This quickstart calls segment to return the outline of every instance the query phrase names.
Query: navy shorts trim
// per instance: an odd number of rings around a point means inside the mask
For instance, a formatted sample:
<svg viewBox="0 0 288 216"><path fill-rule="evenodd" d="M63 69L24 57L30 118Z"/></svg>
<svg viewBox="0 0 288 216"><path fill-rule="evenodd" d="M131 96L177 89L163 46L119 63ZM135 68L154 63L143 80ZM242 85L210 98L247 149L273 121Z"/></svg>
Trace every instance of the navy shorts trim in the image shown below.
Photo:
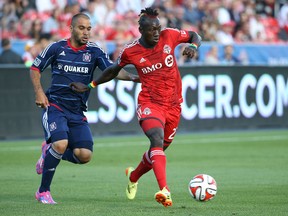
<svg viewBox="0 0 288 216"><path fill-rule="evenodd" d="M64 139L68 140L68 136L67 132L63 131L59 131L61 132L54 133L53 136L50 137L50 140L48 140L49 143L49 141L53 143L60 140L64 140Z"/></svg>
<svg viewBox="0 0 288 216"><path fill-rule="evenodd" d="M93 152L93 142L89 141L80 141L82 142L74 143L70 143L70 144L68 143L69 148L71 149L80 148L84 148L89 150Z"/></svg>

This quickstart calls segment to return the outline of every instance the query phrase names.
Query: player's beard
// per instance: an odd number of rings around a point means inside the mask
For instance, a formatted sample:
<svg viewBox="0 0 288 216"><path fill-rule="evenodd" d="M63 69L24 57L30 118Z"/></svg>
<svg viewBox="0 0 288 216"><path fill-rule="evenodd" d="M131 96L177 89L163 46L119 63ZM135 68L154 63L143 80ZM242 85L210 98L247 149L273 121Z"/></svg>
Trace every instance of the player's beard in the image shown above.
<svg viewBox="0 0 288 216"><path fill-rule="evenodd" d="M87 44L88 40L88 38L81 37L79 40L79 44L81 44L81 46Z"/></svg>
<svg viewBox="0 0 288 216"><path fill-rule="evenodd" d="M83 37L75 37L75 42L79 45L77 46L82 46L87 44L89 37L85 37L81 36Z"/></svg>

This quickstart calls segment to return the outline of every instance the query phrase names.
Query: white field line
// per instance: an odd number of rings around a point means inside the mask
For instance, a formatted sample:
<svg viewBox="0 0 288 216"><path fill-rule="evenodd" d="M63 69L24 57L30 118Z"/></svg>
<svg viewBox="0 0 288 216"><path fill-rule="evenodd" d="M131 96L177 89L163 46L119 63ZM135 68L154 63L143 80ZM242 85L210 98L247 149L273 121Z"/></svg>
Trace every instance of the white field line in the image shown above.
<svg viewBox="0 0 288 216"><path fill-rule="evenodd" d="M221 143L233 143L238 142L245 143L249 142L268 141L276 141L287 140L287 145L288 143L288 135L276 135L272 136L263 136L239 137L241 136L235 137L225 137L197 138L191 137L191 139L183 139L177 140L177 137L176 140L172 143L175 145L192 145L202 144ZM128 141L118 141L112 142L114 141L104 142L97 142L97 137L94 143L94 148L107 148L135 146L144 145L148 145L148 139L146 143L146 141L132 141L134 142ZM13 147L13 145L8 147L7 146L3 147L2 148L0 143L0 152L15 151L29 151L34 150L41 151L41 143L39 143L39 147L33 146Z"/></svg>

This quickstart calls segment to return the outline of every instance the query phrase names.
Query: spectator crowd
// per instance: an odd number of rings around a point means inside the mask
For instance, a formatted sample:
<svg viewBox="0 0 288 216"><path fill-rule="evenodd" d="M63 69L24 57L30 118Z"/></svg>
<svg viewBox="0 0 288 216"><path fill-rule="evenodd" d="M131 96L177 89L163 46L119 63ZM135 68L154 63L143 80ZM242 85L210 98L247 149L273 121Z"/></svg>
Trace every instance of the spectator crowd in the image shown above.
<svg viewBox="0 0 288 216"><path fill-rule="evenodd" d="M112 41L119 47L132 40L140 36L138 29L138 15L142 8L152 6L158 8L160 13L162 27L170 27L197 31L202 37L203 41L217 42L224 45L229 45L237 43L278 43L287 42L288 38L288 0L178 0L0 0L0 21L1 38L24 40L28 41L25 49L26 53L22 57L28 67L33 59L49 42L58 40L64 38L69 38L70 34L68 27L72 16L79 12L87 13L91 18L93 31L91 40L96 42L105 48L105 42ZM112 53L111 58L118 56Z"/></svg>

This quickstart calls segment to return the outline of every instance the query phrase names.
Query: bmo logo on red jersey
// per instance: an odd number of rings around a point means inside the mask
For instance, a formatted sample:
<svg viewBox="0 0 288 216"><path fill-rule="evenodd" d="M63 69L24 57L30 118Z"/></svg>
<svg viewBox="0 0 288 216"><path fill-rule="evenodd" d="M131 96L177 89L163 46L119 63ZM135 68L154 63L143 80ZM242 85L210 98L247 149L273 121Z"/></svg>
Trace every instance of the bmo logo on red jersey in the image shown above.
<svg viewBox="0 0 288 216"><path fill-rule="evenodd" d="M158 70L162 68L162 63L157 63L155 64L154 64L150 67L146 67L141 69L144 75L145 74L152 72L156 70Z"/></svg>
<svg viewBox="0 0 288 216"><path fill-rule="evenodd" d="M144 75L145 74L161 69L163 66L163 64L162 63L158 63L154 64L149 67L150 66L141 69ZM169 55L165 58L164 62L167 67L172 67L174 63L174 60L173 55Z"/></svg>

